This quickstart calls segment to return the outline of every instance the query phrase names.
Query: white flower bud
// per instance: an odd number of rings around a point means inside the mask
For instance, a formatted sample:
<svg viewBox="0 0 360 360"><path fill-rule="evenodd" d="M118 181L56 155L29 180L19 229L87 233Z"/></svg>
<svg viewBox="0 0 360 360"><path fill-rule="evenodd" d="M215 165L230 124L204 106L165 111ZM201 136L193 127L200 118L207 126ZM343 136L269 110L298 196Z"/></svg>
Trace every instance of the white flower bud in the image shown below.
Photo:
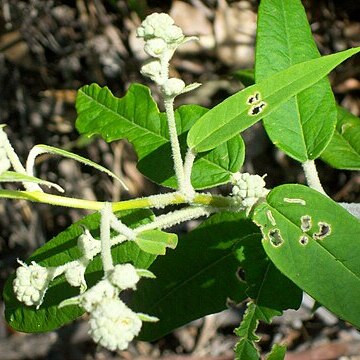
<svg viewBox="0 0 360 360"><path fill-rule="evenodd" d="M238 173L233 175L234 181L234 186L232 190L232 195L237 198L240 204L248 209L248 213L252 206L257 202L259 198L265 197L269 191L265 187L265 182L263 178L258 175L253 175L246 173L240 174Z"/></svg>
<svg viewBox="0 0 360 360"><path fill-rule="evenodd" d="M148 77L156 83L161 83L161 64L159 60L151 60L143 65L141 68L141 74Z"/></svg>
<svg viewBox="0 0 360 360"><path fill-rule="evenodd" d="M130 264L121 264L115 266L113 271L110 275L109 277L109 281L115 286L122 290L125 289L136 289L136 285L140 278L134 266Z"/></svg>
<svg viewBox="0 0 360 360"><path fill-rule="evenodd" d="M52 279L52 271L33 262L29 266L24 263L20 263L23 265L17 269L16 273L16 277L13 282L13 286L14 292L18 300L24 303L29 306L36 305L38 309L41 304L44 296L49 284Z"/></svg>
<svg viewBox="0 0 360 360"><path fill-rule="evenodd" d="M119 350L125 350L133 339L140 331L142 323L138 316L121 301L118 299L108 299L99 304L91 314L89 322L90 326L89 334L95 341L104 347L112 351Z"/></svg>
<svg viewBox="0 0 360 360"><path fill-rule="evenodd" d="M162 37L161 35L170 27L174 24L174 20L168 15L164 13L154 13L146 17L146 19L142 22L141 26L137 29L137 33L138 37L142 37L146 40L156 37Z"/></svg>
<svg viewBox="0 0 360 360"><path fill-rule="evenodd" d="M75 261L73 265L73 266L70 267L66 269L65 274L66 281L72 286L77 287L81 287L81 292L85 291L87 286L86 285L85 277L84 276L86 268L86 266L80 261Z"/></svg>
<svg viewBox="0 0 360 360"><path fill-rule="evenodd" d="M161 58L166 51L168 50L168 46L166 42L163 39L159 38L154 38L146 41L144 48L145 52L150 56L152 57Z"/></svg>
<svg viewBox="0 0 360 360"><path fill-rule="evenodd" d="M79 248L85 259L90 260L92 260L101 250L101 242L98 240L94 239L88 230L86 229L84 233L78 239L78 240L77 244Z"/></svg>
<svg viewBox="0 0 360 360"><path fill-rule="evenodd" d="M181 28L175 25L172 25L165 30L167 31L159 31L159 29L155 29L155 35L160 37L162 38L169 44L175 43L178 44L184 39L184 35Z"/></svg>
<svg viewBox="0 0 360 360"><path fill-rule="evenodd" d="M174 97L182 92L185 87L185 82L180 79L175 78L171 78L167 80L163 86L163 91L166 97Z"/></svg>
<svg viewBox="0 0 360 360"><path fill-rule="evenodd" d="M100 304L106 299L116 299L118 295L118 290L106 279L100 281L94 286L88 290L83 294L79 296L79 303L87 312L91 312Z"/></svg>

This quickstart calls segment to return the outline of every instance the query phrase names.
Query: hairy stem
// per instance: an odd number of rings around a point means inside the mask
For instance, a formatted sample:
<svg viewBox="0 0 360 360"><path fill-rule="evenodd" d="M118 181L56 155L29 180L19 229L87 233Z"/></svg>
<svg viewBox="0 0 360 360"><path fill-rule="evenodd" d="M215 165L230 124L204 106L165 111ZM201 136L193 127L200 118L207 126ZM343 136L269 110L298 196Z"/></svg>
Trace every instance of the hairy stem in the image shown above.
<svg viewBox="0 0 360 360"><path fill-rule="evenodd" d="M0 140L4 148L12 166L16 172L20 174L27 175L26 169L24 168L19 159L15 151L7 137L6 133L3 131L1 131L0 136ZM39 185L32 183L27 182L23 182L23 185L27 191L37 191L42 192L42 190Z"/></svg>
<svg viewBox="0 0 360 360"><path fill-rule="evenodd" d="M99 211L104 207L104 202L102 202L66 197L44 193L37 191L26 191L6 190L0 189L0 198L19 199L42 203L58 206ZM167 194L162 194L130 200L111 203L113 211L127 210L149 208L163 208L170 205L184 204L188 202L185 196L177 192ZM225 210L232 210L236 211L234 199L230 197L219 196L206 193L196 193L191 203L194 205L207 205Z"/></svg>
<svg viewBox="0 0 360 360"><path fill-rule="evenodd" d="M312 188L323 194L327 196L321 184L316 167L314 160L308 160L301 164L302 165L308 185Z"/></svg>
<svg viewBox="0 0 360 360"><path fill-rule="evenodd" d="M110 226L110 223L112 211L110 203L105 203L103 208L101 210L100 236L101 242L101 257L105 274L114 269L111 251Z"/></svg>
<svg viewBox="0 0 360 360"><path fill-rule="evenodd" d="M178 188L180 192L183 192L185 188L185 183L183 163L181 155L180 147L177 134L175 118L173 106L174 104L174 98L165 98L164 103L167 119L169 131L171 147L174 164L174 168L178 184Z"/></svg>
<svg viewBox="0 0 360 360"><path fill-rule="evenodd" d="M146 230L150 230L158 228L163 229L168 228L181 223L187 221L198 218L202 216L208 216L218 210L215 208L204 206L199 206L197 207L189 207L179 210L162 215L159 216L151 223L143 225L135 229L136 234Z"/></svg>
<svg viewBox="0 0 360 360"><path fill-rule="evenodd" d="M196 155L196 154L192 149L188 149L188 150L185 157L184 166L184 191L185 195L189 198L189 202L192 199L195 194L195 191L191 183L191 175L192 169Z"/></svg>

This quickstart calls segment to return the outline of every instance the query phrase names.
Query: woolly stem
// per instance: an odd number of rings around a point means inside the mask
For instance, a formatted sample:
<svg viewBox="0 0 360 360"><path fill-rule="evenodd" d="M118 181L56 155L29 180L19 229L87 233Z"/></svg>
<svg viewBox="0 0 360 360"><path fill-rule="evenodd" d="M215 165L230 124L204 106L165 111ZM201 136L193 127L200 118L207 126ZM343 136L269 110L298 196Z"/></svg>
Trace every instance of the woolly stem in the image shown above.
<svg viewBox="0 0 360 360"><path fill-rule="evenodd" d="M184 187L183 192L184 194L188 199L190 202L195 195L195 191L191 183L191 175L192 169L196 155L196 154L193 150L189 148L186 154L184 164Z"/></svg>
<svg viewBox="0 0 360 360"><path fill-rule="evenodd" d="M308 160L301 164L302 165L309 188L310 187L327 196L321 184L316 167L314 160Z"/></svg>
<svg viewBox="0 0 360 360"><path fill-rule="evenodd" d="M183 164L177 133L176 126L175 117L173 108L174 98L165 98L164 101L165 110L167 118L171 147L174 164L174 168L178 184L178 188L181 193L185 188L185 182Z"/></svg>
<svg viewBox="0 0 360 360"><path fill-rule="evenodd" d="M112 212L110 203L105 203L101 211L100 235L101 241L101 258L105 275L114 268L111 251L110 227L110 221Z"/></svg>
<svg viewBox="0 0 360 360"><path fill-rule="evenodd" d="M6 134L1 128L0 131L0 140L4 148L12 166L16 172L21 173L19 174L27 175L25 168L24 168L19 159ZM36 184L27 182L23 182L23 185L27 191L38 191L42 192L42 189Z"/></svg>

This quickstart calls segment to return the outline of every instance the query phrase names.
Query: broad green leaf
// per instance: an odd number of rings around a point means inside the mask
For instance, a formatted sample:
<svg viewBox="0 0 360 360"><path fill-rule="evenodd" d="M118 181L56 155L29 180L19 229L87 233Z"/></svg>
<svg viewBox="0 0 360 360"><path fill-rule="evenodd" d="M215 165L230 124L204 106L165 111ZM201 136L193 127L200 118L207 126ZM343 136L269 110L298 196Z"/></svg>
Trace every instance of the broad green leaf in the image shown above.
<svg viewBox="0 0 360 360"><path fill-rule="evenodd" d="M31 166L35 162L35 157L41 154L47 153L50 154L59 155L79 162L103 172L112 177L118 181L127 189L127 188L123 181L117 176L112 172L106 168L88 159L78 155L65 150L50 146L41 144L39 145L35 145L32 149L30 153L34 152L35 156L32 159ZM30 166L29 170L33 168ZM27 166L28 168L28 163Z"/></svg>
<svg viewBox="0 0 360 360"><path fill-rule="evenodd" d="M221 144L252 125L256 122L270 114L281 105L300 92L313 85L328 74L331 70L351 56L359 52L360 48L355 48L297 64L293 65L288 68L268 77L259 83L249 87L228 98L221 103L210 110L199 119L189 132L187 140L189 147L199 152L210 150ZM256 96L257 92L266 105L258 114L254 115L249 114L254 105L248 105L250 98Z"/></svg>
<svg viewBox="0 0 360 360"><path fill-rule="evenodd" d="M25 182L36 183L40 185L44 185L49 187L53 187L60 191L64 190L58 185L54 183L40 179L36 177L30 176L25 174L21 174L17 172L11 171L6 171L1 174L0 175L0 182Z"/></svg>
<svg viewBox="0 0 360 360"><path fill-rule="evenodd" d="M266 202L259 204L255 210L254 220L261 228L263 235L263 245L266 253L280 271L320 303L343 319L358 327L360 326L360 264L359 260L360 254L359 238L360 230L360 220L354 217L338 204L314 190L302 185L283 185L272 190L267 197Z"/></svg>
<svg viewBox="0 0 360 360"><path fill-rule="evenodd" d="M14 295L12 285L14 275L7 280L3 295L5 303L5 316L10 326L16 330L24 332L43 332L53 330L73 320L82 315L83 311L79 306L69 306L58 309L59 302L79 294L79 289L72 287L65 281L64 276L57 277L51 284L45 296L44 301L38 310L33 307L29 307L19 302ZM79 258L81 254L77 246L77 239L83 232L83 227L89 229L94 236L98 236L100 217L98 212L82 219L62 232L36 251L26 262L35 261L43 266L58 266ZM137 267L147 269L157 256L142 252L134 242L126 242L112 248L112 254L115 263L131 262ZM132 212L128 210L117 214L123 223L131 227L137 226L149 222L152 213L148 210L138 210ZM89 286L94 285L103 275L100 256L96 256L86 269L86 279Z"/></svg>
<svg viewBox="0 0 360 360"><path fill-rule="evenodd" d="M284 310L291 308L298 309L302 300L302 290L299 288L290 280L279 271L269 259L264 250L260 239L245 239L242 244L244 245L244 260L240 263L245 272L245 280L248 285L246 292L255 304L259 306L268 308L279 312L279 314Z"/></svg>
<svg viewBox="0 0 360 360"><path fill-rule="evenodd" d="M76 124L78 131L89 136L99 134L108 142L120 139L126 139L133 144L139 159L138 167L143 174L159 184L173 188L177 187L176 179L174 173L168 130L165 114L160 113L147 87L137 84L131 85L126 95L121 99L114 97L107 87L101 88L95 84L81 88L78 93L76 105L78 113L78 118ZM192 184L198 190L228 182L232 173L238 171L244 161L244 144L241 137L237 136L227 143L220 146L207 154L198 157L195 161L192 174ZM175 114L182 154L184 155L187 149L186 142L186 135L190 128L207 110L199 106L193 105L185 105L178 108Z"/></svg>
<svg viewBox="0 0 360 360"><path fill-rule="evenodd" d="M274 310L259 306L252 302L249 302L248 306L241 323L239 327L235 330L235 334L240 337L240 339L235 348L236 360L260 360L260 355L256 347L255 343L259 341L260 339L255 332L258 326L259 321L263 321L270 324L272 318L280 313Z"/></svg>
<svg viewBox="0 0 360 360"><path fill-rule="evenodd" d="M178 327L203 316L224 310L228 298L238 303L247 297L246 291L247 284L239 280L236 274L240 263L244 258L244 248L243 243L247 238L255 241L260 239L258 228L248 220L245 219L243 214L227 213L220 213L211 217L190 233L180 237L178 247L164 257L158 257L156 262L149 268L158 278L140 283L130 305L134 310L157 316L160 320L154 324L144 324L140 337L144 340L153 340L161 337Z"/></svg>
<svg viewBox="0 0 360 360"><path fill-rule="evenodd" d="M267 355L266 360L284 360L286 351L286 347L287 346L283 345L274 344L272 348L270 353Z"/></svg>
<svg viewBox="0 0 360 360"><path fill-rule="evenodd" d="M168 233L158 230L148 230L140 233L135 240L136 244L140 247L140 249L148 253L156 255L165 255L167 248L175 249L177 245L178 239L176 234Z"/></svg>
<svg viewBox="0 0 360 360"><path fill-rule="evenodd" d="M336 121L336 106L333 94L328 79L324 78L317 83L296 95L280 106L268 116L264 117L264 126L273 143L291 157L301 162L318 158L329 142L334 132ZM257 32L255 74L256 82L260 82L272 75L291 66L308 60L320 58L320 54L313 39L304 8L300 0L262 0L259 7Z"/></svg>
<svg viewBox="0 0 360 360"><path fill-rule="evenodd" d="M356 170L360 170L360 119L338 105L338 118L335 132L329 144L321 155L321 159L333 167L339 169Z"/></svg>

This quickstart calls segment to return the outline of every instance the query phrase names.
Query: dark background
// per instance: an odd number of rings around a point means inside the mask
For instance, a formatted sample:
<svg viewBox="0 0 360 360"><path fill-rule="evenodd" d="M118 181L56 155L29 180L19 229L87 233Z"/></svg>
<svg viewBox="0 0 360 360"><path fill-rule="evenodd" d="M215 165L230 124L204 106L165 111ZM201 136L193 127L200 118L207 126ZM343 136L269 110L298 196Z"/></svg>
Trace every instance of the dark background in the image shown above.
<svg viewBox="0 0 360 360"><path fill-rule="evenodd" d="M77 153L105 166L125 178L130 188L129 193L123 193L119 186L106 176L68 160L55 157L40 157L37 166L37 175L66 187L67 195L89 199L116 200L147 195L161 190L144 178L136 169L136 157L130 145L124 141L108 145L100 139L89 141L80 137L74 128L76 114L74 106L77 88L93 82L108 86L117 96L122 96L131 82L147 83L152 88L154 96L158 100L157 90L138 72L145 56L141 49L142 43L133 33L144 15L154 12L170 12L187 35L199 35L201 41L179 50L172 62L171 75L181 77L188 83L196 81L204 84L199 90L179 99L179 103L197 103L210 108L241 88L241 84L232 76L233 71L253 67L257 1L194 0L190 1L102 1L98 0L54 1L32 0L28 1L2 0L0 4L0 123L6 123L8 136L23 162L32 146L42 143L63 148ZM0 287L17 265L16 258L24 259L39 246L87 212L18 201L0 200ZM183 358L194 359L231 359L231 350L235 341L232 330L238 320L226 314L224 320L203 320L187 327L154 344L136 343L129 351L116 355L120 359L139 359L158 358L177 353ZM42 335L27 335L14 333L0 317L0 359L105 359L116 356L95 347L86 335L86 323L79 321L54 333ZM275 338L286 339L291 350L296 350L304 356L290 359L310 359L308 350L312 347L325 351L325 355L315 359L336 359L342 355L360 355L359 334L340 322L330 323L318 316L311 320L309 310L306 316L264 327L261 345L265 350ZM360 45L360 1L330 0L311 1L304 1L315 39L322 55ZM257 125L243 134L247 144L247 153L244 171L267 175L268 188L287 182L305 183L300 165L274 148L267 138L261 125ZM331 73L330 78L337 100L357 116L360 112L359 60L351 59ZM318 160L320 176L326 191L337 201L360 202L360 172L337 171ZM229 191L225 186L219 192ZM324 345L317 345L320 338ZM5 188L17 188L13 184Z"/></svg>

